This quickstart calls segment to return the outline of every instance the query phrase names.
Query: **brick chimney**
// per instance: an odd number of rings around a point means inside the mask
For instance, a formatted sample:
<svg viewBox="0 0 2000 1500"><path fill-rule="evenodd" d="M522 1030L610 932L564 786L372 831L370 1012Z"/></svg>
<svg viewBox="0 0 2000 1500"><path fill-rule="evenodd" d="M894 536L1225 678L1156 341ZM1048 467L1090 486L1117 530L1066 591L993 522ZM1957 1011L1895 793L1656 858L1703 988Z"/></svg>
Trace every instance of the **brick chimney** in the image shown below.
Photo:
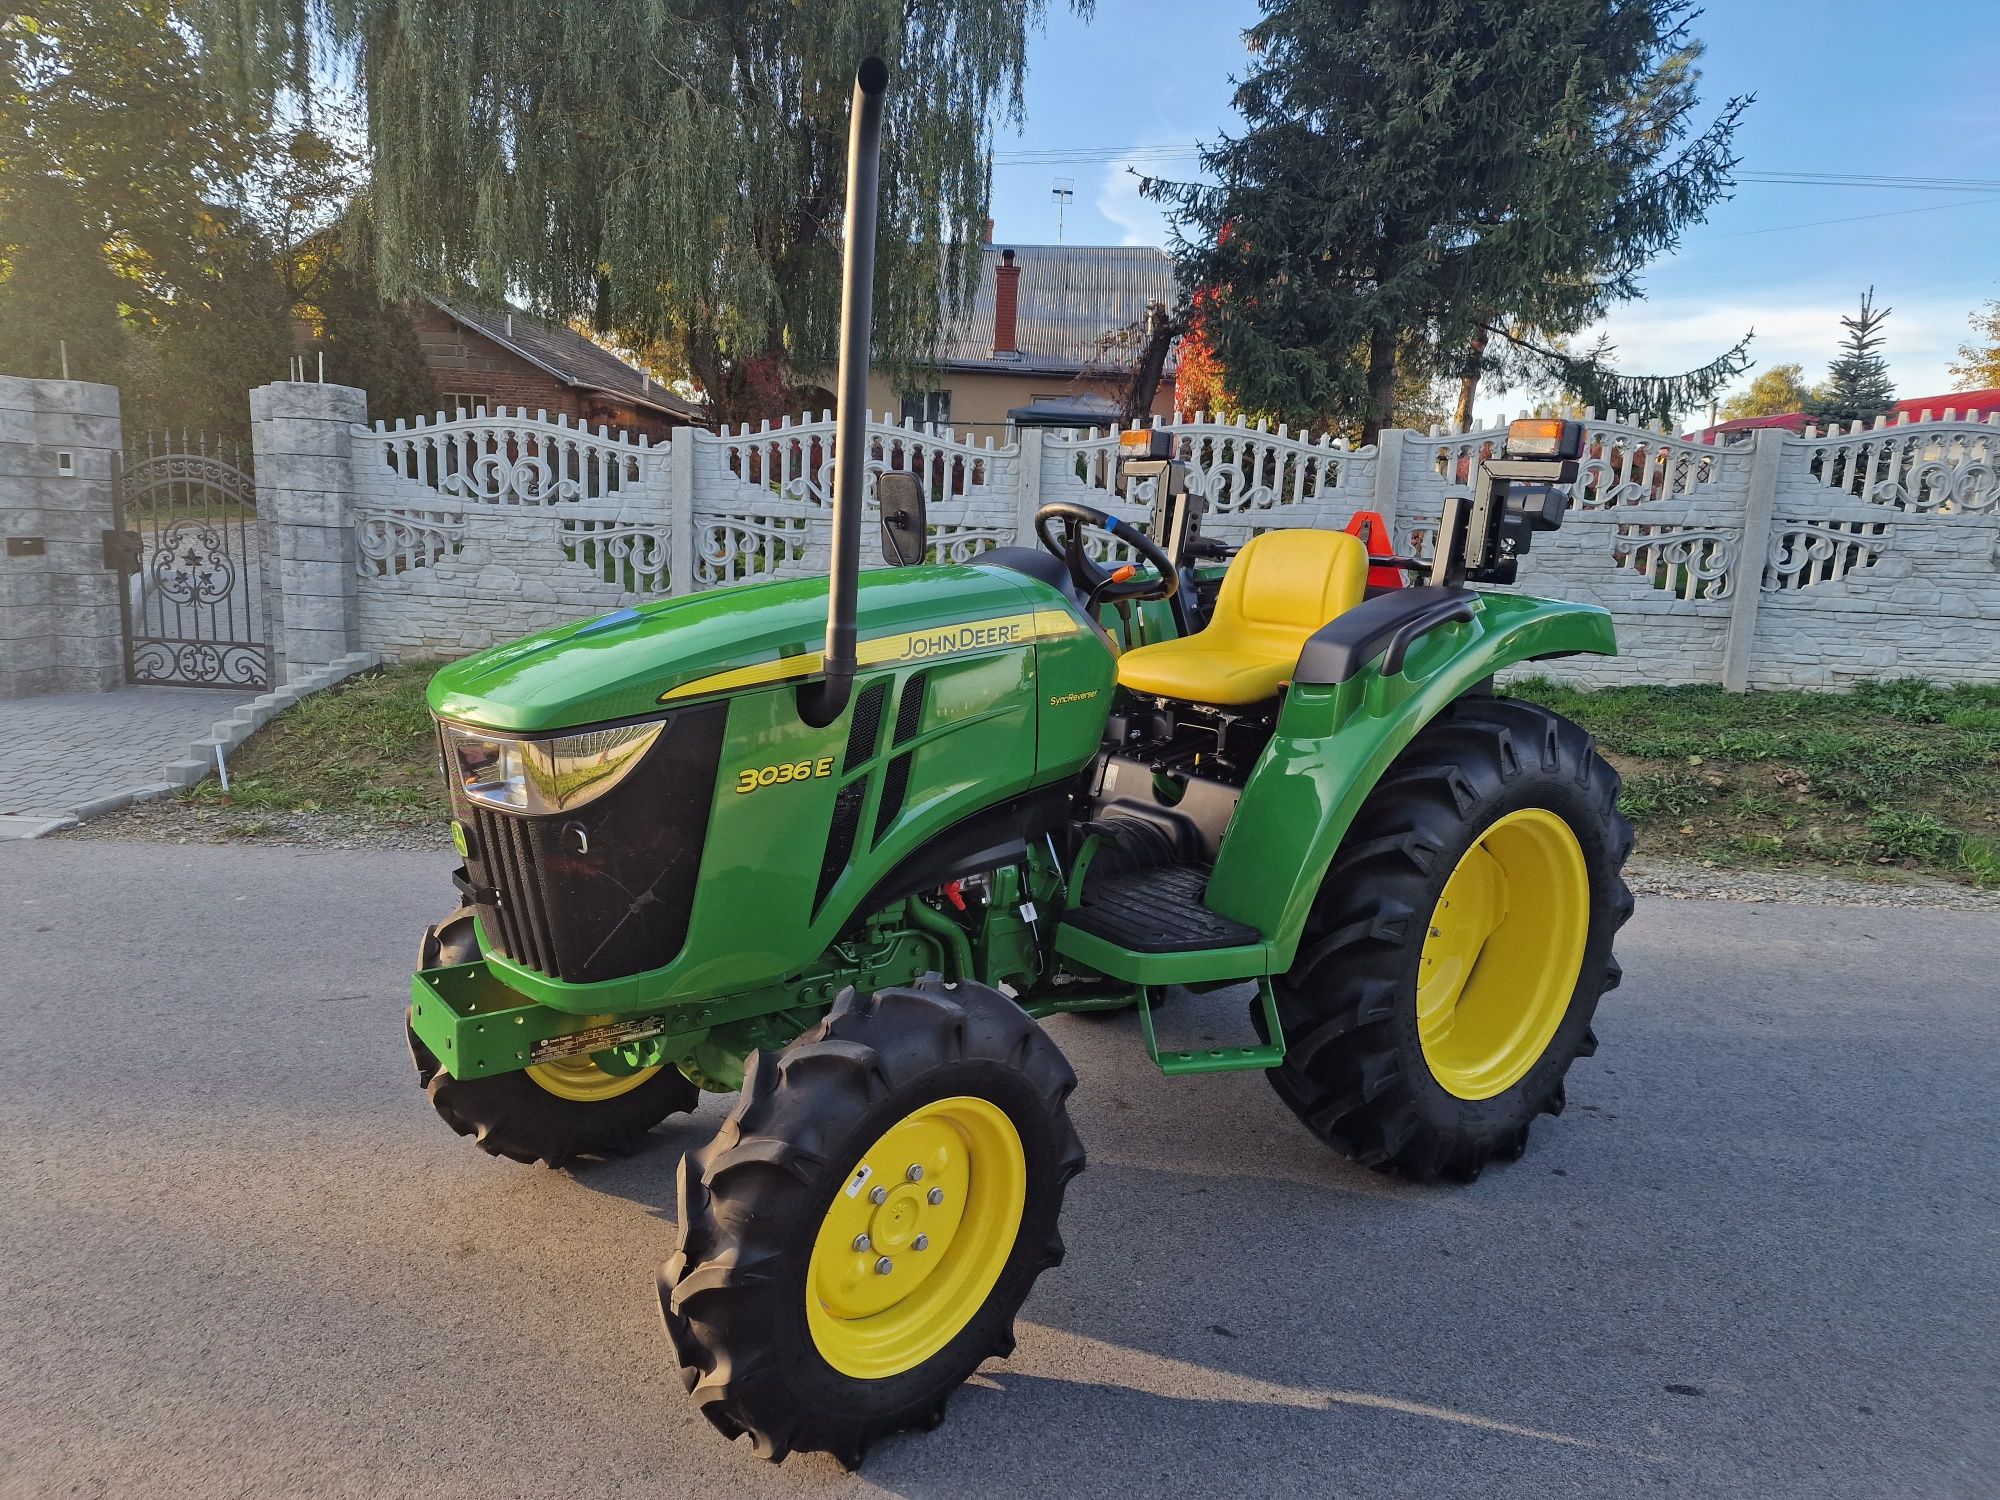
<svg viewBox="0 0 2000 1500"><path fill-rule="evenodd" d="M984 219L983 237L982 244L989 245L994 242L995 232L995 221L990 215Z"/></svg>
<svg viewBox="0 0 2000 1500"><path fill-rule="evenodd" d="M1017 352L1018 284L1022 269L1015 262L1015 251L1010 248L1002 252L1002 263L996 270L995 321L993 344L994 355Z"/></svg>

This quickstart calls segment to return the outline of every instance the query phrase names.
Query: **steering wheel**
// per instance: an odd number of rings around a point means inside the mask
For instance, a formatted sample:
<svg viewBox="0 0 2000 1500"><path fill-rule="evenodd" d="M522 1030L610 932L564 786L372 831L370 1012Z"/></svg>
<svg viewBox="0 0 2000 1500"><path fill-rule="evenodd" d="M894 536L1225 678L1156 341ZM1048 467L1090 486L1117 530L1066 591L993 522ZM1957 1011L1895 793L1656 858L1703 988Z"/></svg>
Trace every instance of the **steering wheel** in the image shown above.
<svg viewBox="0 0 2000 1500"><path fill-rule="evenodd" d="M1093 609L1100 602L1139 599L1168 599L1181 587L1178 571L1166 553L1142 531L1099 509L1060 499L1042 505L1035 514L1034 531L1042 546L1065 563L1072 578ZM1098 563L1084 551L1081 532L1084 526L1094 527L1128 546L1155 570L1157 577L1132 581L1118 579L1118 571ZM1055 533L1058 522L1063 530L1059 540Z"/></svg>

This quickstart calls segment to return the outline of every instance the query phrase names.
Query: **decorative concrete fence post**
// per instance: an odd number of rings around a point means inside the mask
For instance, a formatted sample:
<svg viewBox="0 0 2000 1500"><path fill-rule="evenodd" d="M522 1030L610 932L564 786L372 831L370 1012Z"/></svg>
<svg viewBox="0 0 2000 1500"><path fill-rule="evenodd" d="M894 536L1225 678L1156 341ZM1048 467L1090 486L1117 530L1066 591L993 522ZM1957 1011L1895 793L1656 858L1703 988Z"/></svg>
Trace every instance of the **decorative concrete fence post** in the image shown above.
<svg viewBox="0 0 2000 1500"><path fill-rule="evenodd" d="M1407 430L1390 428L1379 432L1373 478L1373 507L1382 517L1393 536L1400 519L1398 506L1404 456L1410 434Z"/></svg>
<svg viewBox="0 0 2000 1500"><path fill-rule="evenodd" d="M353 428L366 422L366 393L360 389L330 384L285 382L266 385L249 392L260 524L276 583L270 619L273 645L286 680L334 661L356 649L360 632L356 543L350 510L356 491Z"/></svg>
<svg viewBox="0 0 2000 1500"><path fill-rule="evenodd" d="M669 586L675 594L696 592L696 539L694 513L694 437L691 429L683 429L677 438L655 448L654 467L662 486L669 529Z"/></svg>
<svg viewBox="0 0 2000 1500"><path fill-rule="evenodd" d="M1043 501L1044 430L1034 427L1017 428L1019 486L1014 505L1014 535L1010 543L1017 546L1035 547L1034 519Z"/></svg>
<svg viewBox="0 0 2000 1500"><path fill-rule="evenodd" d="M1736 564L1736 577L1723 660L1723 686L1731 693L1747 692L1753 665L1759 608L1763 599L1765 564L1772 534L1780 467L1787 433L1777 429L1764 429L1753 432L1754 448L1745 492L1741 547Z"/></svg>
<svg viewBox="0 0 2000 1500"><path fill-rule="evenodd" d="M122 438L118 389L103 384L0 376L0 621L0 699L60 691L104 691L121 685L124 676L119 573L106 565L105 532L115 526L117 465Z"/></svg>

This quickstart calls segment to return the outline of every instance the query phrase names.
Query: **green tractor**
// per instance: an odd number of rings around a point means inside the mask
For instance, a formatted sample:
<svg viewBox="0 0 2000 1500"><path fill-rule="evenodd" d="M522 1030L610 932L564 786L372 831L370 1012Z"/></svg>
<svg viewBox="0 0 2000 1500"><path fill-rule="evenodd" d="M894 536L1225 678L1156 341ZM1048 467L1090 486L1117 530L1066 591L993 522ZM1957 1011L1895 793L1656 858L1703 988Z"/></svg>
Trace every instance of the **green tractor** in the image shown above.
<svg viewBox="0 0 2000 1500"><path fill-rule="evenodd" d="M1275 529L1233 551L1206 537L1170 431L1127 434L1120 480L1154 503L1146 528L1064 501L1036 518L1041 548L997 549L964 566L923 563L926 522L916 478L888 473L878 483L885 568L859 570L877 151L886 68L861 66L853 105L831 578L752 584L667 600L537 634L442 669L429 688L453 802L461 907L426 933L408 1021L419 1077L438 1113L490 1153L530 1163L618 1152L708 1090L738 1094L716 1137L679 1164L678 1246L658 1278L666 1330L692 1398L715 1426L768 1459L819 1449L854 1465L875 1437L940 1421L948 1396L987 1358L1011 1350L1013 1319L1036 1278L1063 1258L1058 1212L1085 1155L1065 1107L1075 1076L1039 1021L1053 1013L1130 1008L1163 1075L1259 1068L1313 1134L1361 1163L1420 1180L1473 1178L1489 1160L1518 1158L1537 1115L1560 1113L1570 1063L1594 1050L1594 1007L1618 979L1612 936L1630 912L1618 778L1575 724L1492 691L1493 674L1518 662L1615 648L1603 611L1466 585L1507 581L1534 534L1559 524L1582 433L1563 420L1525 422L1447 510L1428 560L1379 558L1348 532ZM1166 990L1255 987L1241 1045L1180 1051L1159 1046L1152 1012ZM1108 568L1091 549L1122 542L1140 563Z"/></svg>

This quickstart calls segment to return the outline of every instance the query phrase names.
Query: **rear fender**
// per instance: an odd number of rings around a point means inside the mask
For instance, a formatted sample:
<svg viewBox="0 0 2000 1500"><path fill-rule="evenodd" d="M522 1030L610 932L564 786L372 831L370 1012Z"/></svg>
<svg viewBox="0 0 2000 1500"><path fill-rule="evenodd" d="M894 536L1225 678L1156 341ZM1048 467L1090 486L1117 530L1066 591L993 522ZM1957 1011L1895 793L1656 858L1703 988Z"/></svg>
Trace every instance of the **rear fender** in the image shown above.
<svg viewBox="0 0 2000 1500"><path fill-rule="evenodd" d="M1273 972L1290 967L1311 905L1337 848L1366 798L1395 758L1440 710L1502 669L1530 660L1581 653L1616 654L1611 617L1602 609L1506 594L1479 594L1471 619L1433 628L1410 646L1398 672L1385 673L1378 659L1338 684L1295 684L1288 694L1274 737L1249 780L1218 856L1205 904L1221 914L1254 926L1271 940Z"/></svg>

